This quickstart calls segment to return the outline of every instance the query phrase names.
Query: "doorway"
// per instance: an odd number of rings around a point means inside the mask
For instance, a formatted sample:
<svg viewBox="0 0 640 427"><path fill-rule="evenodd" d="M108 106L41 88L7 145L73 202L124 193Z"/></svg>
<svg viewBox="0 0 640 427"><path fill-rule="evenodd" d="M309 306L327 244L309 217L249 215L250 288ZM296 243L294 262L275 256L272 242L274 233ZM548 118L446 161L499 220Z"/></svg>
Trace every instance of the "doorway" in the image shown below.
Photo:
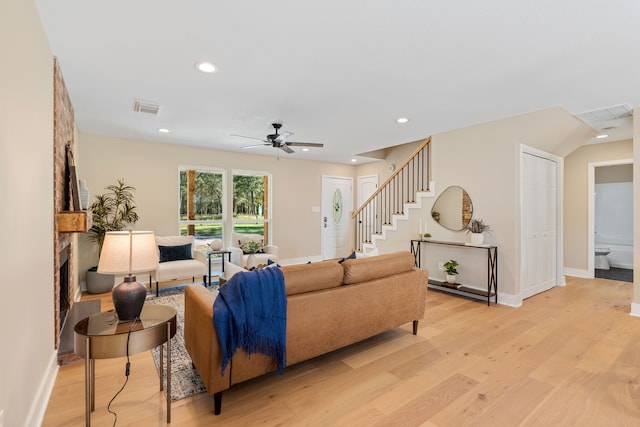
<svg viewBox="0 0 640 427"><path fill-rule="evenodd" d="M592 277L596 277L629 282L633 282L633 160L628 158L619 160L589 163L588 168L588 201L588 271ZM595 252L597 247L599 255L607 252L607 255L600 255L600 259L596 259Z"/></svg>
<svg viewBox="0 0 640 427"><path fill-rule="evenodd" d="M322 208L321 212L322 222L322 247L321 251L323 260L339 258L348 256L351 245L349 243L349 225L351 221L351 213L353 210L353 179L348 177L326 176L322 176Z"/></svg>

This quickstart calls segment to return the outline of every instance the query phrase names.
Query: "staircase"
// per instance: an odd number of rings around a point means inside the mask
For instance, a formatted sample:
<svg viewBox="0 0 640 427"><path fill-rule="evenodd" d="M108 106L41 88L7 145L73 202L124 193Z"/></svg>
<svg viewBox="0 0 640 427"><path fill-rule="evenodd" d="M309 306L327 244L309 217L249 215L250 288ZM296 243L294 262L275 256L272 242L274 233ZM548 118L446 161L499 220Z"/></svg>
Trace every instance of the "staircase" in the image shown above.
<svg viewBox="0 0 640 427"><path fill-rule="evenodd" d="M385 239L387 231L397 229L397 220L409 220L408 210L414 208L421 208L422 198L430 195L430 147L431 137L427 137L402 165L352 214L352 218L355 222L355 250L361 252L365 252L376 247L375 240L380 239Z"/></svg>

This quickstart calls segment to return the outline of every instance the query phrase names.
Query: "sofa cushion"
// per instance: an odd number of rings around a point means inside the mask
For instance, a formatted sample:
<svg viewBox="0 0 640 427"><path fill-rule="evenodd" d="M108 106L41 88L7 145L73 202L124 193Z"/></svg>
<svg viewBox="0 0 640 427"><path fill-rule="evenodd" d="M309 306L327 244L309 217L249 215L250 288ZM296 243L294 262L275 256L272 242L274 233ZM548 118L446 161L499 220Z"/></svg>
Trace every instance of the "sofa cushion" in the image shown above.
<svg viewBox="0 0 640 427"><path fill-rule="evenodd" d="M407 251L364 258L345 260L341 265L344 270L343 284L352 284L377 279L412 270L414 267L415 259L413 255Z"/></svg>
<svg viewBox="0 0 640 427"><path fill-rule="evenodd" d="M171 262L166 262L161 264L155 274L156 280L159 282L174 280L178 279L202 277L208 273L208 265L195 259L189 259L187 260L179 260Z"/></svg>
<svg viewBox="0 0 640 427"><path fill-rule="evenodd" d="M291 265L281 267L284 277L286 294L291 295L331 288L341 286L343 279L343 268L334 261L325 261L316 263Z"/></svg>
<svg viewBox="0 0 640 427"><path fill-rule="evenodd" d="M192 259L192 244L190 243L188 244L172 246L158 246L159 252L159 263L181 260L185 260Z"/></svg>

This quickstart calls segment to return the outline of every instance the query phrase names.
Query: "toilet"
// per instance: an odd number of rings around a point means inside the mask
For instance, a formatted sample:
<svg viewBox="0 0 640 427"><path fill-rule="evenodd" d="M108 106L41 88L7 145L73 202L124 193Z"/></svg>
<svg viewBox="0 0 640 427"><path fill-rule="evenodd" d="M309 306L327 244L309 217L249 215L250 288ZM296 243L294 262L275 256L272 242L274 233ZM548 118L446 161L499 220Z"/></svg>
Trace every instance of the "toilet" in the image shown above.
<svg viewBox="0 0 640 427"><path fill-rule="evenodd" d="M610 248L602 247L596 247L595 250L595 269L609 270L610 268L609 262L607 256L611 252Z"/></svg>

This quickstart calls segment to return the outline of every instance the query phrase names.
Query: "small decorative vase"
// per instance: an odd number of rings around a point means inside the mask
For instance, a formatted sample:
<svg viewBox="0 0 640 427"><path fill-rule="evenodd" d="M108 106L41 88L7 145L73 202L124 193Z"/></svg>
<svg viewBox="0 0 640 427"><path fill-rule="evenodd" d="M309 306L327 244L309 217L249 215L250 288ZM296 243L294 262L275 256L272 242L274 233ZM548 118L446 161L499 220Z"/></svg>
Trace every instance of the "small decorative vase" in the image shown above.
<svg viewBox="0 0 640 427"><path fill-rule="evenodd" d="M450 284L455 284L456 282L456 275L454 275L446 274L446 282Z"/></svg>
<svg viewBox="0 0 640 427"><path fill-rule="evenodd" d="M246 261L245 269L250 270L256 267L258 263L257 264L257 260L255 254L249 254L247 258L247 263Z"/></svg>
<svg viewBox="0 0 640 427"><path fill-rule="evenodd" d="M210 248L215 251L218 251L222 249L222 240L218 239L213 239L210 243Z"/></svg>
<svg viewBox="0 0 640 427"><path fill-rule="evenodd" d="M483 233L471 233L470 238L470 243L473 245L482 245L484 240L484 236Z"/></svg>
<svg viewBox="0 0 640 427"><path fill-rule="evenodd" d="M123 282L115 286L112 291L112 300L120 321L133 320L139 316L145 301L147 293L146 285L136 281L136 276L126 276Z"/></svg>

